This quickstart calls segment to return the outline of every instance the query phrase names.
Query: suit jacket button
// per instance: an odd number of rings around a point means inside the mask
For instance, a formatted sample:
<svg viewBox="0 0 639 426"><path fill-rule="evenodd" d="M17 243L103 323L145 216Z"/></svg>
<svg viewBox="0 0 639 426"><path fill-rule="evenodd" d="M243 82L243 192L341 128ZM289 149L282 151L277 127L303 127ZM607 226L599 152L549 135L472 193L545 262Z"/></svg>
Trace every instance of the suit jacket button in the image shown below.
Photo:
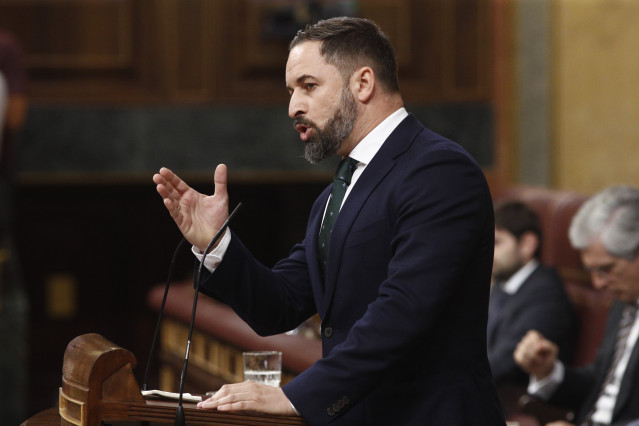
<svg viewBox="0 0 639 426"><path fill-rule="evenodd" d="M327 410L327 414L330 416L334 416L335 414L335 413L333 409L329 407Z"/></svg>
<svg viewBox="0 0 639 426"><path fill-rule="evenodd" d="M333 331L332 327L327 327L324 329L324 333L323 333L325 337L329 338L333 335Z"/></svg>
<svg viewBox="0 0 639 426"><path fill-rule="evenodd" d="M349 401L348 397L344 396L338 401L338 405L340 409L340 410L344 408L349 402Z"/></svg>

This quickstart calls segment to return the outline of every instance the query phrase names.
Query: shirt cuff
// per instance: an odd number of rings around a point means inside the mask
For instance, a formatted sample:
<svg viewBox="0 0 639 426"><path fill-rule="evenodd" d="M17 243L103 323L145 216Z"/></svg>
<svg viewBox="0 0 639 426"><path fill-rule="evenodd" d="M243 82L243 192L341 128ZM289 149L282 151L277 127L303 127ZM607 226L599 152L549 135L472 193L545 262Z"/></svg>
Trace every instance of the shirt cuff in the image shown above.
<svg viewBox="0 0 639 426"><path fill-rule="evenodd" d="M289 401L289 402L295 413L298 417L301 416L300 412L298 411L292 403L292 402Z"/></svg>
<svg viewBox="0 0 639 426"><path fill-rule="evenodd" d="M527 389L528 393L537 397L547 402L559 386L563 381L565 373L565 369L564 365L561 361L557 360L554 365L553 369L550 374L542 379L538 380L533 376L530 376L530 381Z"/></svg>
<svg viewBox="0 0 639 426"><path fill-rule="evenodd" d="M231 233L228 228L227 228L221 240L217 247L216 247L207 254L204 260L204 266L209 272L213 272L221 262L226 251L227 250L231 240ZM196 258L201 262L204 255L199 249L192 245L192 251Z"/></svg>

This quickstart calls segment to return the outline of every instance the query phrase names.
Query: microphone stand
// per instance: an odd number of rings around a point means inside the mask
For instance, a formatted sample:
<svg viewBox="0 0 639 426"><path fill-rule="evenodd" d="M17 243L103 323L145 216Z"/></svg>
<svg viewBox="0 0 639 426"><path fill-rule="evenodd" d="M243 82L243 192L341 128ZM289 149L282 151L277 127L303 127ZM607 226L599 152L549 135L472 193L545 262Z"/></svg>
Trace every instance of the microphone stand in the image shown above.
<svg viewBox="0 0 639 426"><path fill-rule="evenodd" d="M183 392L189 358L192 334L194 323L199 292L199 287L204 261L211 248L223 234L231 220L234 216L242 204L238 202L238 204L210 242L206 248L200 261L195 281L194 296L191 318L189 327L185 357L183 368L180 379L180 384L178 405L176 413L176 417L175 426L185 426L185 416L183 406Z"/></svg>
<svg viewBox="0 0 639 426"><path fill-rule="evenodd" d="M172 278L178 252L187 239L182 238L175 249L173 254L168 273L163 297L158 317L150 351L146 366L142 388L142 390L148 390L148 377L153 355L155 354L160 327L162 320L169 289Z"/></svg>

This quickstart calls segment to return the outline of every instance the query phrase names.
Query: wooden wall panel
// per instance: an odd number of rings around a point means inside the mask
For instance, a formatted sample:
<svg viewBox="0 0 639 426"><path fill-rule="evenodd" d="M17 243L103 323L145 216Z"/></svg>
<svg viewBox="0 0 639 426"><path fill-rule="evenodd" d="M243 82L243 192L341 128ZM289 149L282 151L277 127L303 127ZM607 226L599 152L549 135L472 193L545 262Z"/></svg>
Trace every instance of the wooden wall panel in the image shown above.
<svg viewBox="0 0 639 426"><path fill-rule="evenodd" d="M196 101L208 99L210 91L210 83L214 77L211 73L209 65L213 49L210 45L211 35L211 26L209 20L212 14L211 7L214 2L204 2L200 0L183 0L178 2L169 0L158 2L158 14L161 20L159 35L162 57L164 84L168 97L172 100Z"/></svg>
<svg viewBox="0 0 639 426"><path fill-rule="evenodd" d="M131 67L132 61L132 6L130 1L120 0L93 0L89 1L73 0L43 1L28 0L15 2L3 1L0 22L3 27L17 35L23 44L28 54L29 67L34 70L43 69L118 69Z"/></svg>
<svg viewBox="0 0 639 426"><path fill-rule="evenodd" d="M284 72L288 51L287 46L290 39L289 35L280 36L269 31L269 24L282 4L275 2L262 2L251 0L222 1L225 7L219 8L211 19L214 24L211 45L214 49L213 61L216 73L211 96L215 102L236 104L285 103L288 97L284 82Z"/></svg>
<svg viewBox="0 0 639 426"><path fill-rule="evenodd" d="M482 0L452 0L444 2L437 0L418 1L414 0L375 0L361 3L362 15L370 18L379 23L391 39L397 52L401 87L405 98L409 102L459 102L490 101L490 72L492 64L490 29L491 27L490 2Z"/></svg>
<svg viewBox="0 0 639 426"><path fill-rule="evenodd" d="M33 102L53 102L65 104L89 102L123 102L161 98L162 94L157 64L159 56L155 37L157 25L157 10L149 6L155 3L151 0L0 0L0 26L14 34L24 47L29 77L30 97Z"/></svg>
<svg viewBox="0 0 639 426"><path fill-rule="evenodd" d="M445 91L452 97L460 95L466 98L470 98L474 94L479 98L485 99L489 93L489 88L487 82L488 73L486 72L492 65L490 52L489 25L490 17L485 2L471 2L463 0L457 0L453 2L446 2L447 8L445 14L447 24L446 43L443 49L448 52L445 63L447 67L443 80Z"/></svg>
<svg viewBox="0 0 639 426"><path fill-rule="evenodd" d="M9 29L23 42L27 55L33 100L64 103L93 102L205 102L241 104L282 103L287 101L283 75L289 41L310 13L302 3L290 0L179 0L0 0L0 26ZM397 51L402 88L407 101L418 103L490 101L490 70L492 66L489 0L369 0L357 2L360 15L375 20L389 35Z"/></svg>

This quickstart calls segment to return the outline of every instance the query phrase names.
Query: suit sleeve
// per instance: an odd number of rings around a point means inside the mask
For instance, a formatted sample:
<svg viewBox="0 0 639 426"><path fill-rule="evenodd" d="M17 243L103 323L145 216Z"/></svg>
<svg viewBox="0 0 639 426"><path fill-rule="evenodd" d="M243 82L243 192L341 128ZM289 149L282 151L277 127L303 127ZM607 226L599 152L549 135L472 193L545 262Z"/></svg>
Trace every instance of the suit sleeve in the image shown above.
<svg viewBox="0 0 639 426"><path fill-rule="evenodd" d="M231 306L242 319L258 334L264 336L282 333L293 329L317 312L310 284L305 257L305 247L303 243L294 246L288 258L278 262L272 270L268 268L255 259L249 251L241 242L237 235L233 234L223 260L212 274L204 271L200 291Z"/></svg>

